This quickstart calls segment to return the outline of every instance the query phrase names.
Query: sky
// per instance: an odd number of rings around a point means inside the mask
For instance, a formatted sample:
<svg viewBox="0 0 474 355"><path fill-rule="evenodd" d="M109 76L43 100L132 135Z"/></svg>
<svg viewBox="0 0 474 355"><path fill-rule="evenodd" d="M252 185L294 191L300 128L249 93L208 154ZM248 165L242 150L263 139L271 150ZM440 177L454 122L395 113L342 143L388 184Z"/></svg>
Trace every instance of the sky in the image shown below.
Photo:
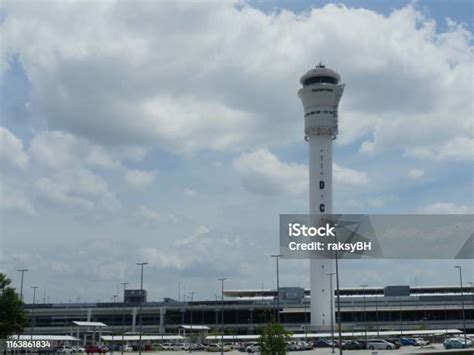
<svg viewBox="0 0 474 355"><path fill-rule="evenodd" d="M18 268L29 268L25 276L25 301L32 300L31 286L39 286L40 298L51 302L110 301L120 282L128 282L131 288L139 286L139 262L145 261L145 286L152 301L166 297L183 298L191 291L196 292L194 299L213 299L219 291L218 277L227 276L226 288L275 287L275 264L269 255L278 251L278 218L281 213L307 213L308 203L308 148L303 135L303 112L297 94L300 76L320 61L338 72L346 86L339 110L339 136L334 142L334 213L426 213L443 214L474 213L473 47L472 1L413 1L340 1L247 1L41 1L2 1L0 7L0 149L0 268L19 286ZM462 265L467 282L474 280L472 261L395 260L357 261L341 263L341 286L408 284L415 285L449 285L457 283L456 264ZM308 261L286 259L280 264L281 286L309 286Z"/></svg>

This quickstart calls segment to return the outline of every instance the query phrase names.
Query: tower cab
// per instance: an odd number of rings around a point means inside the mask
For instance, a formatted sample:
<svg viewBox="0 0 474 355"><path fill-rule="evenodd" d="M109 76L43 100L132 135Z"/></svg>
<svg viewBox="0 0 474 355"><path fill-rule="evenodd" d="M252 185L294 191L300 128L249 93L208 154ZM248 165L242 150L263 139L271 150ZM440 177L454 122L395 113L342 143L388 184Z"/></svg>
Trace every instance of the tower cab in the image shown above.
<svg viewBox="0 0 474 355"><path fill-rule="evenodd" d="M302 102L304 107L305 129L306 138L312 135L329 135L334 138L338 132L338 105L344 89L344 84L340 82L340 75L333 70L328 68L319 63L315 68L311 69L300 78L300 82L303 87L298 91L298 95Z"/></svg>

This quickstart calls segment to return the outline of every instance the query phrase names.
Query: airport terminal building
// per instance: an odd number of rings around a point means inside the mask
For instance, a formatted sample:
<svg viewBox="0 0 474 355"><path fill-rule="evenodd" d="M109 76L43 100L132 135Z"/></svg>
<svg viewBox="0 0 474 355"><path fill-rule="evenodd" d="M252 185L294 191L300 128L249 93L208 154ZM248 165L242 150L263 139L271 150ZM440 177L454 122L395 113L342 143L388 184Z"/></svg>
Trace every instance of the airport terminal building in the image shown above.
<svg viewBox="0 0 474 355"><path fill-rule="evenodd" d="M310 330L310 291L297 287L281 287L279 291L279 303L275 289L253 290L224 290L225 301L218 300L182 302L166 297L162 302L148 301L145 290L127 290L123 302L93 303L29 304L25 306L34 325L34 334L73 334L73 322L101 322L107 326L101 332L105 334L138 333L141 304L143 334L177 334L181 325L207 326L211 334L221 332L221 314L223 310L225 334L257 334L259 328L275 317L279 304L280 319L286 328L294 333L303 333ZM462 295L460 286L432 287L387 286L383 287L344 288L340 290L341 326L344 332L373 331L424 330L463 329L463 307L467 332L474 332L474 293L472 289L463 288ZM333 297L335 314L337 319L337 297ZM24 333L28 334L31 330L27 329Z"/></svg>

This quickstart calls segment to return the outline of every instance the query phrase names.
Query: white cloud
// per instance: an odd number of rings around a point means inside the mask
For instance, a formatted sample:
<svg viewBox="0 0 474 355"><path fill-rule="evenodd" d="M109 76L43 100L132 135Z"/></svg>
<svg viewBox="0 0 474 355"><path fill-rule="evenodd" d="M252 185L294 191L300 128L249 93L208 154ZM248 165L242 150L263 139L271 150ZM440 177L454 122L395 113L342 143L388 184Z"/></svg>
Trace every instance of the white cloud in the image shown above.
<svg viewBox="0 0 474 355"><path fill-rule="evenodd" d="M154 182L156 173L154 171L136 170L127 170L125 173L124 178L127 183L134 187L142 188L151 184Z"/></svg>
<svg viewBox="0 0 474 355"><path fill-rule="evenodd" d="M160 220L161 218L161 214L153 209L149 207L143 205L139 207L137 214L140 217L144 219L148 222L156 222Z"/></svg>
<svg viewBox="0 0 474 355"><path fill-rule="evenodd" d="M438 32L435 22L408 5L386 16L367 10L330 4L299 15L285 10L276 13L266 14L245 4L232 2L142 2L131 4L117 0L98 4L76 4L57 2L30 4L27 10L22 2L9 2L4 5L7 16L2 25L3 50L1 68L7 69L9 55L18 54L31 86L31 111L47 117L50 128L72 132L103 144L160 145L171 151L187 154L202 149L243 151L262 142L268 145L299 141L302 136L302 111L296 95L299 77L319 58L338 70L347 84L340 111L340 144L349 144L371 136L372 140L362 145L362 151L384 149L404 150L445 147L445 152L433 152L448 157L455 155L458 159L457 143L472 139L472 34L461 26L451 23L444 32ZM81 26L84 18L88 18L88 27Z"/></svg>
<svg viewBox="0 0 474 355"><path fill-rule="evenodd" d="M372 141L363 141L361 145L359 151L362 153L371 153L374 151L375 147L375 143Z"/></svg>
<svg viewBox="0 0 474 355"><path fill-rule="evenodd" d="M240 176L243 186L247 189L252 192L263 194L276 194L280 193L299 194L307 192L308 188L308 167L302 164L288 163L282 162L276 156L266 149L261 148L249 153L243 153L233 161L233 167ZM362 185L368 183L369 179L366 173L352 169L333 164L334 179L336 183L347 185Z"/></svg>
<svg viewBox="0 0 474 355"><path fill-rule="evenodd" d="M208 270L220 270L227 265L237 265L242 256L243 251L248 247L240 242L236 236L230 236L223 233L218 234L205 225L198 225L189 234L182 238L177 239L172 245L156 247L144 247L140 252L142 258L152 264L161 269L171 269L177 271L187 270L203 267ZM211 271L214 275L216 271Z"/></svg>
<svg viewBox="0 0 474 355"><path fill-rule="evenodd" d="M462 205L450 202L438 202L418 207L418 213L431 214L467 214L472 213L473 210L472 207L466 205Z"/></svg>
<svg viewBox="0 0 474 355"><path fill-rule="evenodd" d="M406 149L406 155L409 156L422 159L440 160L447 161L469 161L474 160L474 138L457 137L440 146L416 146Z"/></svg>
<svg viewBox="0 0 474 355"><path fill-rule="evenodd" d="M18 138L6 128L0 126L0 159L9 163L21 169L25 169L28 167L29 157L24 150L22 141Z"/></svg>
<svg viewBox="0 0 474 355"><path fill-rule="evenodd" d="M36 167L37 177L36 186L40 193L51 202L69 207L92 208L104 208L110 211L118 208L120 204L114 193L110 191L106 180L91 169L117 169L121 167L121 163L102 146L92 143L85 139L77 137L70 133L59 131L41 131L30 140L29 152Z"/></svg>
<svg viewBox="0 0 474 355"><path fill-rule="evenodd" d="M408 171L408 177L413 180L421 180L423 179L425 174L423 169L413 168Z"/></svg>
<svg viewBox="0 0 474 355"><path fill-rule="evenodd" d="M368 176L365 172L355 170L350 168L342 167L335 163L333 163L333 168L334 178L335 182L347 185L352 185L357 186L367 184L370 180Z"/></svg>
<svg viewBox="0 0 474 355"><path fill-rule="evenodd" d="M24 193L18 191L14 191L10 190L7 192L2 189L0 200L0 207L5 209L18 211L24 213L28 215L36 215L37 213L36 209L28 198Z"/></svg>
<svg viewBox="0 0 474 355"><path fill-rule="evenodd" d="M87 165L110 169L111 168L116 168L120 166L120 163L109 155L104 148L96 145L91 145L89 148L85 157L85 162Z"/></svg>
<svg viewBox="0 0 474 355"><path fill-rule="evenodd" d="M36 162L43 164L51 168L60 170L67 168L74 168L86 166L104 168L116 168L120 166L120 162L107 152L104 147L92 143L84 139L79 138L70 133L59 131L42 131L35 135L30 143L29 152Z"/></svg>
<svg viewBox="0 0 474 355"><path fill-rule="evenodd" d="M299 164L281 162L276 156L266 149L261 148L249 153L243 153L233 161L233 167L240 176L243 186L250 191L261 194L275 194L282 193L299 194L307 191L308 171L307 166Z"/></svg>
<svg viewBox="0 0 474 355"><path fill-rule="evenodd" d="M196 191L190 188L185 188L183 191L184 196L188 197L192 197L196 196Z"/></svg>
<svg viewBox="0 0 474 355"><path fill-rule="evenodd" d="M105 208L111 210L118 208L120 205L114 194L109 191L107 184L103 179L88 170L82 169L76 170L69 170L58 172L52 176L40 178L37 184L39 191L52 202L71 207L84 207L88 208L99 207Z"/></svg>

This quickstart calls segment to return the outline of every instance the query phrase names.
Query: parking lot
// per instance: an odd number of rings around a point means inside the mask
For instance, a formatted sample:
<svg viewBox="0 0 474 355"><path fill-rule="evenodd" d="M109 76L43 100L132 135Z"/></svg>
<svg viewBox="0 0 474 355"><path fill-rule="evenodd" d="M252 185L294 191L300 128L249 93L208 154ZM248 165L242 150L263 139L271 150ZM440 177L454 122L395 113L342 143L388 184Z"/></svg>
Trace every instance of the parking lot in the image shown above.
<svg viewBox="0 0 474 355"><path fill-rule="evenodd" d="M395 355L396 354L409 354L418 353L422 354L436 350L444 353L446 351L441 344L433 344L423 348L412 346L405 346L395 350L344 350L344 353L349 354L389 354ZM286 354L315 355L332 355L331 348L322 348L318 349L314 349L305 351L289 352ZM162 355L168 353L171 355L189 355L189 352L179 351L161 351L157 352L145 352L142 354L160 354ZM201 351L193 351L192 354L197 355L209 355L211 352ZM246 354L235 350L225 352L229 355L237 355ZM469 349L465 349L466 354L474 354L474 348ZM138 355L138 352L127 352L126 355ZM335 349L335 354L338 354L338 349ZM448 352L456 352L456 350L452 350ZM114 354L120 354L120 352L114 352Z"/></svg>

